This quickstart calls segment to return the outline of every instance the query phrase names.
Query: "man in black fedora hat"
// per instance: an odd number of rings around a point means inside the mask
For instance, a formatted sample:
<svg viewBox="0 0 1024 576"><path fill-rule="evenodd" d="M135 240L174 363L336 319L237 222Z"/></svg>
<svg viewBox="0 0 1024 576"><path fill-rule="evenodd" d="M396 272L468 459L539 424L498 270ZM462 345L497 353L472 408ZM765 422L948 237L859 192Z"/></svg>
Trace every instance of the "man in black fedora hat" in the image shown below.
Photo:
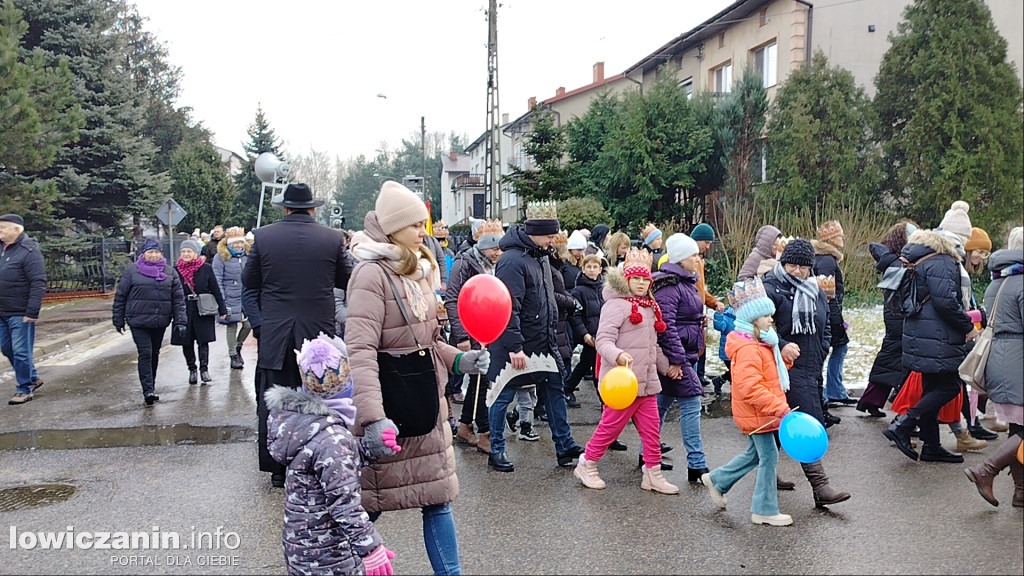
<svg viewBox="0 0 1024 576"><path fill-rule="evenodd" d="M280 201L274 203L285 210L285 218L254 231L254 241L243 274L243 286L257 293L261 325L252 329L258 343L256 388L259 441L258 445L260 471L271 472L274 486L283 486L285 468L272 459L266 447L268 414L263 397L264 391L276 384L298 389L301 384L295 353L305 339L315 339L320 332L334 336L334 288L346 289L351 269L351 264L342 233L316 223L314 212L324 201L314 199L311 189L305 183L287 185Z"/></svg>

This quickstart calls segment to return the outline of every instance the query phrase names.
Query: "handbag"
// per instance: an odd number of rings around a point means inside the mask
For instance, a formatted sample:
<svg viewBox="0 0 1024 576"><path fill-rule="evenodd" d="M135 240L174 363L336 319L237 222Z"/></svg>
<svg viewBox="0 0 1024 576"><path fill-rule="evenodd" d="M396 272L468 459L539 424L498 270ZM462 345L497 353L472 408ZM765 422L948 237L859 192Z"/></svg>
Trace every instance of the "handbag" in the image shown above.
<svg viewBox="0 0 1024 576"><path fill-rule="evenodd" d="M197 308L199 316L217 316L219 309L219 305L214 295L209 293L198 294Z"/></svg>
<svg viewBox="0 0 1024 576"><path fill-rule="evenodd" d="M991 349L991 345L994 334L996 311L1005 282L1003 282L997 291L989 322L976 340L973 348L958 367L958 373L963 382L982 393L987 393L985 377L987 362Z"/></svg>
<svg viewBox="0 0 1024 576"><path fill-rule="evenodd" d="M384 352L378 352L379 379L383 408L387 417L393 421L398 430L397 437L404 438L426 435L436 427L440 407L437 382L433 357L430 349L424 349L417 339L402 299L388 272L384 269L385 276L395 297L403 317L417 345L416 351L401 355L395 355Z"/></svg>

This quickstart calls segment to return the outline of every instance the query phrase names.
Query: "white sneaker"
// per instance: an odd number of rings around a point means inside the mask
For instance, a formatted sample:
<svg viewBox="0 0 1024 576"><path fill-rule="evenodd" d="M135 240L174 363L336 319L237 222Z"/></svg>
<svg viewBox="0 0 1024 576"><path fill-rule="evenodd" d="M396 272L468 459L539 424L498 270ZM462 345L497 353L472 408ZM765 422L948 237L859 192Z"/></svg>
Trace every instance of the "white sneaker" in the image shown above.
<svg viewBox="0 0 1024 576"><path fill-rule="evenodd" d="M709 493L714 503L722 509L725 509L727 505L727 499L714 485L710 477L710 473L706 473L701 476L701 483L708 488Z"/></svg>
<svg viewBox="0 0 1024 576"><path fill-rule="evenodd" d="M792 517L782 513L770 516L765 516L757 514L752 514L751 519L752 523L758 525L762 525L766 524L774 526L790 526L793 522Z"/></svg>

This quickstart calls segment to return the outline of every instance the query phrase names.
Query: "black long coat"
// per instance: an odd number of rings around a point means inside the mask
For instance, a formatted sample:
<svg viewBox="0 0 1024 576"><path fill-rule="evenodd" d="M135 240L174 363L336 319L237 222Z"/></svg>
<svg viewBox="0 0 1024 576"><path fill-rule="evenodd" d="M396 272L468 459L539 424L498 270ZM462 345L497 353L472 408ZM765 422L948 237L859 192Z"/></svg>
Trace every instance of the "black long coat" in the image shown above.
<svg viewBox="0 0 1024 576"><path fill-rule="evenodd" d="M792 313L795 291L788 283L776 277L773 270L765 274L763 282L767 295L775 303L776 311L773 317L780 341L780 349L792 342L799 346L801 353L789 371L790 381L790 389L786 396L789 405L813 416L824 424L821 400L821 385L824 362L830 347L829 307L824 291L819 290L814 319L816 330L814 334L792 334Z"/></svg>
<svg viewBox="0 0 1024 576"><path fill-rule="evenodd" d="M556 327L558 312L553 288L552 271L549 261L549 251L541 249L535 245L520 225L512 225L499 243L503 253L496 266L495 276L503 282L509 290L512 301L512 314L505 332L490 346L491 362L487 376L488 380L495 381L500 372L510 363L509 353L523 351L527 356L548 354L555 359L560 373L565 372L556 342ZM520 386L539 383L546 380L547 373L532 373L515 378L509 385Z"/></svg>
<svg viewBox="0 0 1024 576"><path fill-rule="evenodd" d="M190 289L183 279L179 271L175 267L185 298L188 332L197 341L201 343L208 343L216 340L216 318L227 314L227 307L213 271L212 267L209 263L205 263L193 274L194 290ZM193 294L197 295L206 293L214 295L218 304L218 316L200 316L198 309L198 301L190 296Z"/></svg>
<svg viewBox="0 0 1024 576"><path fill-rule="evenodd" d="M567 290L563 275L563 267L564 263L554 256L550 256L549 263L552 269L552 284L558 311L555 336L558 350L565 365L570 366L573 346L569 329L570 325L570 317L576 313L575 300ZM568 377L568 373L562 376Z"/></svg>
<svg viewBox="0 0 1024 576"><path fill-rule="evenodd" d="M868 378L869 383L897 388L901 386L909 374L909 370L903 366L902 357L903 314L896 305L898 298L893 291L885 290L883 294L884 301L883 314L885 333ZM877 243L870 243L869 250L876 263L875 269L881 276L890 267L902 267L898 254L894 254L884 245Z"/></svg>
<svg viewBox="0 0 1024 576"><path fill-rule="evenodd" d="M333 288L346 289L351 269L342 233L318 224L311 215L293 213L274 223L256 230L254 234L255 240L243 273L243 286L259 291L261 323L261 336L258 342L258 368L282 370L286 352L301 348L302 340L315 338L320 332L331 335L335 334Z"/></svg>

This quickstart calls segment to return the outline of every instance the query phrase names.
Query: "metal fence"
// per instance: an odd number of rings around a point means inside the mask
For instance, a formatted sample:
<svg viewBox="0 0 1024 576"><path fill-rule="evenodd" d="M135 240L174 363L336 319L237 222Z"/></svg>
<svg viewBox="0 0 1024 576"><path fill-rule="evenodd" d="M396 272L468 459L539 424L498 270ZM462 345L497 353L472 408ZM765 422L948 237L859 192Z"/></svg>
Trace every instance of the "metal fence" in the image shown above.
<svg viewBox="0 0 1024 576"><path fill-rule="evenodd" d="M131 259L131 243L125 240L109 238L97 238L78 245L54 251L43 251L47 276L47 296L69 296L107 293L114 290L122 272Z"/></svg>

